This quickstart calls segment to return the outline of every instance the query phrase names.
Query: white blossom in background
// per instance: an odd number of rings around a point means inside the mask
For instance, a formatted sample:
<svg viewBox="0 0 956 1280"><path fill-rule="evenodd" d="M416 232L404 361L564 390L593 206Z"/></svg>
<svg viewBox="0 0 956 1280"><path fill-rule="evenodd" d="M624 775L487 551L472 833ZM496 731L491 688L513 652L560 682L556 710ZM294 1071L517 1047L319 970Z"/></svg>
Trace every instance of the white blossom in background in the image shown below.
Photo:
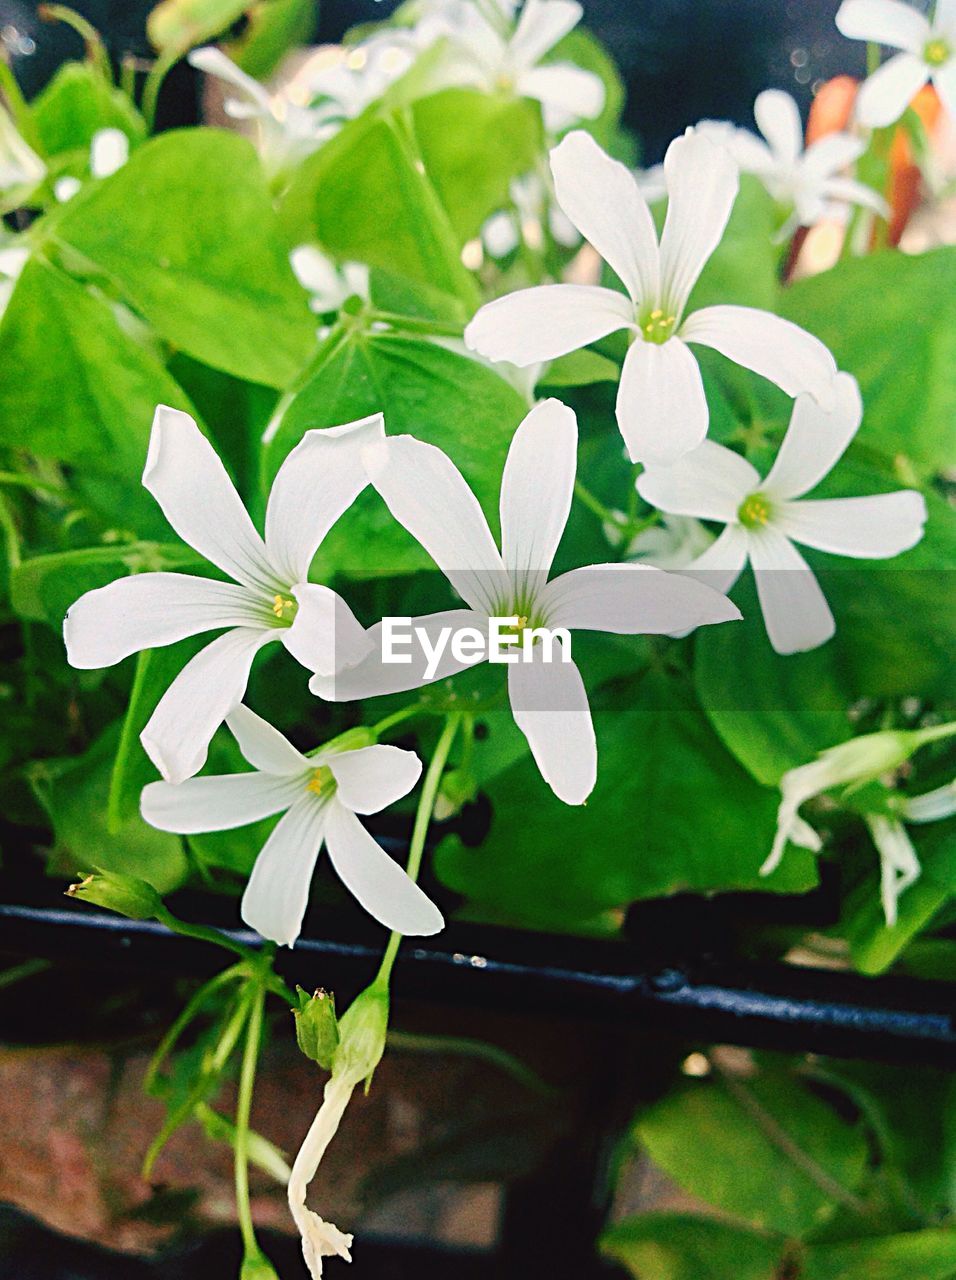
<svg viewBox="0 0 956 1280"><path fill-rule="evenodd" d="M337 876L363 907L382 924L405 935L433 934L443 927L442 915L430 900L364 828L357 816L378 813L414 789L423 768L416 753L383 744L348 750L325 749L307 757L297 750L279 731L241 704L225 720L254 773L193 777L176 785L160 781L144 787L140 805L144 819L157 829L183 834L231 830L283 813L257 858L240 906L243 920L268 940L291 947L300 934L315 863L324 844Z"/></svg>
<svg viewBox="0 0 956 1280"><path fill-rule="evenodd" d="M625 554L627 559L647 563L664 570L678 570L686 568L713 544L714 536L699 520L686 516L663 514L661 523L643 530L631 539Z"/></svg>
<svg viewBox="0 0 956 1280"><path fill-rule="evenodd" d="M618 387L616 417L632 461L672 462L704 440L710 417L700 371L688 344L703 344L778 384L789 396L807 392L829 407L837 367L824 344L797 326L773 314L742 306L712 305L685 316L688 299L703 268L722 237L738 188L738 165L724 147L691 130L670 144L664 163L669 195L666 223L659 243L648 204L629 170L606 155L589 134L579 131L569 134L550 155L558 203L576 227L620 277L629 294L593 285L544 285L512 293L482 307L465 330L466 344L493 360L507 360L519 366L554 359L625 328L632 336Z"/></svg>
<svg viewBox="0 0 956 1280"><path fill-rule="evenodd" d="M604 108L605 87L599 76L570 63L541 63L559 41L578 24L584 12L577 0L525 0L514 23L509 6L475 3L468 0L443 10L449 53L439 73L445 84L471 85L489 92L508 91L540 102L546 128L556 133L579 120L596 118Z"/></svg>
<svg viewBox="0 0 956 1280"><path fill-rule="evenodd" d="M340 266L313 245L304 244L297 247L290 253L290 264L299 283L311 294L310 307L315 313L322 314L339 310L347 299L356 296L367 301L369 294L369 268L362 263L346 262Z"/></svg>
<svg viewBox="0 0 956 1280"><path fill-rule="evenodd" d="M820 585L794 543L838 555L863 559L892 557L914 546L921 538L927 514L924 496L912 490L850 498L806 500L805 495L819 484L840 459L861 424L862 406L856 380L844 373L836 379L836 406L828 413L809 396L798 397L785 438L770 472L763 479L749 461L730 449L708 440L669 467L651 465L637 480L638 493L661 511L717 522L726 526L715 542L686 568L724 591L730 588L750 561L768 636L777 653L788 654L816 648L832 636L836 626Z"/></svg>
<svg viewBox="0 0 956 1280"><path fill-rule="evenodd" d="M699 582L638 564L606 564L577 569L547 581L570 510L576 471L577 425L573 411L553 398L539 403L524 419L513 437L503 475L500 500L502 538L500 553L478 501L453 463L440 449L408 436L392 437L364 451L372 482L393 515L424 547L467 606L412 619L412 625L434 638L450 629L474 628L486 635L491 618L516 618L515 637L522 641L527 630L541 627L594 630L618 634L657 634L740 618L739 611L726 597ZM508 664L508 690L513 713L544 779L560 799L570 804L583 804L596 782L597 751L587 696L577 665L554 654L548 662L541 642L532 645L531 660ZM313 677L309 688L323 699L346 701L421 687L428 681L424 650L412 651L407 666L382 662L382 623L367 632L373 641L368 657L345 672ZM444 679L472 665L458 660L448 646L430 679Z"/></svg>
<svg viewBox="0 0 956 1280"><path fill-rule="evenodd" d="M571 249L581 241L579 233L550 195L542 178L535 172L511 181L509 189L514 208L500 211L489 218L482 227L481 236L485 250L491 257L499 259L506 257L523 242L534 251L539 251L545 247L545 227L557 244Z"/></svg>
<svg viewBox="0 0 956 1280"><path fill-rule="evenodd" d="M213 77L239 92L240 97L226 97L223 107L226 114L236 120L253 122L258 128L258 148L267 171L276 174L299 162L333 136L340 129L340 120L327 106L315 109L297 103L286 93L271 94L264 86L243 71L219 49L211 45L192 50L188 56L189 63L205 74Z"/></svg>
<svg viewBox="0 0 956 1280"><path fill-rule="evenodd" d="M69 663L83 669L110 667L133 653L166 645L212 630L225 630L186 664L163 696L140 736L145 750L166 780L179 783L202 767L213 732L243 699L253 659L264 645L278 640L308 670L331 670L365 651L364 632L343 601L330 588L307 582L310 563L327 532L368 483L359 458L362 446L385 436L380 413L341 427L307 432L278 470L266 507L264 540L254 527L215 450L188 414L162 405L156 410L143 480L178 536L233 580L228 582L173 572L147 572L123 578L82 595L68 611L63 628Z"/></svg>
<svg viewBox="0 0 956 1280"><path fill-rule="evenodd" d="M91 139L89 167L91 176L96 179L108 177L123 167L129 158L129 137L119 128L109 127L97 131ZM82 186L82 181L74 176L64 176L57 180L54 186L54 193L58 201L65 202L77 194Z"/></svg>
<svg viewBox="0 0 956 1280"><path fill-rule="evenodd" d="M927 82L932 83L951 117L956 119L956 0L936 0L935 16L932 22L914 7L899 0L844 0L836 16L836 24L843 36L900 49L862 84L856 99L855 115L860 124L870 127L885 127L899 120L914 97Z"/></svg>
<svg viewBox="0 0 956 1280"><path fill-rule="evenodd" d="M30 147L19 132L10 113L0 103L0 212L5 212L16 208L30 198L47 174L45 163Z"/></svg>
<svg viewBox="0 0 956 1280"><path fill-rule="evenodd" d="M30 252L27 248L15 245L4 247L0 246L0 317L3 314L16 286L17 281L22 270L29 258Z"/></svg>
<svg viewBox="0 0 956 1280"><path fill-rule="evenodd" d="M778 204L792 207L792 213L778 236L786 239L797 227L814 225L835 211L835 206L854 204L867 208L885 217L889 211L885 200L871 188L845 175L846 171L866 150L865 140L846 133L832 133L804 148L804 132L798 106L790 95L780 90L767 90L758 95L754 105L754 114L762 139L746 130L725 126L720 122L706 122L699 127L715 140L722 141L737 161L741 171L758 177Z"/></svg>

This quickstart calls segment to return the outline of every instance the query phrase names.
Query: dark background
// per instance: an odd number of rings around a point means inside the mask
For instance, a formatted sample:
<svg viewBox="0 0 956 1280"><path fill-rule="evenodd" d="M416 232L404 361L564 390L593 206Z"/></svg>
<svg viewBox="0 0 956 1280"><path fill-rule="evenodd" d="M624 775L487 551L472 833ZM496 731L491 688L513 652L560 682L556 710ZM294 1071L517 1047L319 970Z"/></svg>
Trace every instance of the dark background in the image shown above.
<svg viewBox="0 0 956 1280"><path fill-rule="evenodd" d="M709 116L751 125L753 100L760 89L779 86L795 94L805 110L816 86L838 72L863 73L865 53L861 43L844 40L832 22L840 0L584 0L585 22L612 52L627 82L628 100L625 121L642 138L646 163L659 159L668 141L687 126ZM26 92L34 94L64 57L81 56L80 39L63 25L39 22L35 4L20 0L0 0L0 35ZM115 56L127 51L148 54L143 22L154 0L74 0L74 7L103 32ZM396 7L397 0L324 0L319 9L317 41L337 41L351 25L384 18ZM172 79L163 112L166 124L185 123L195 111L195 94L187 67Z"/></svg>

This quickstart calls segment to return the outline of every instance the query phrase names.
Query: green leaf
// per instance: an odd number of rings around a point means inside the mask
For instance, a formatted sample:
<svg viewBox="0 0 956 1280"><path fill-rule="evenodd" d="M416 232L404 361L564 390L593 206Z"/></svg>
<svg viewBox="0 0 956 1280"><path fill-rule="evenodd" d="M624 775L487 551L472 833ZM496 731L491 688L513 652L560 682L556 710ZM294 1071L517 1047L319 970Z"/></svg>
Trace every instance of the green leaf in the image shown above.
<svg viewBox="0 0 956 1280"><path fill-rule="evenodd" d="M316 0L267 0L267 2L253 4L239 38L226 46L226 52L248 74L261 81L271 77L286 54L292 49L312 44L319 15Z"/></svg>
<svg viewBox="0 0 956 1280"><path fill-rule="evenodd" d="M82 757L33 763L29 778L36 795L52 820L56 842L52 856L54 865L66 872L85 871L92 867L125 873L146 881L162 895L175 889L187 879L188 867L180 838L150 827L136 815L114 832L107 829L106 816L110 773L118 742L119 724L112 725Z"/></svg>
<svg viewBox="0 0 956 1280"><path fill-rule="evenodd" d="M435 869L442 882L469 898L472 915L487 911L514 922L590 929L602 913L640 899L688 890L755 889L798 893L817 882L813 859L799 850L766 880L757 873L769 849L775 825L776 794L754 782L721 745L682 681L653 673L624 693L609 693L620 709L595 713L599 760L597 787L584 807L567 807L553 796L528 757L497 775L486 787L495 813L488 838L480 851L447 844L436 852ZM575 636L575 653L586 679L589 673L582 637Z"/></svg>
<svg viewBox="0 0 956 1280"><path fill-rule="evenodd" d="M151 421L157 402L194 412L186 396L151 351L140 344L123 325L113 307L39 257L26 264L0 325L0 443L102 473L137 481L146 456ZM150 502L149 497L133 493L130 501Z"/></svg>
<svg viewBox="0 0 956 1280"><path fill-rule="evenodd" d="M769 644L749 569L733 594L744 615L743 621L727 626L702 628L696 634L694 676L699 702L727 747L758 781L774 786L785 771L812 759L818 752L846 739L851 731L847 711L849 696L843 687L840 669L832 643L804 654L777 655Z"/></svg>
<svg viewBox="0 0 956 1280"><path fill-rule="evenodd" d="M799 1237L818 1228L836 1212L840 1190L849 1198L865 1174L867 1159L866 1141L859 1126L848 1124L797 1080L782 1072L766 1071L748 1079L736 1078L730 1086L723 1078L683 1082L637 1117L635 1134L657 1165L685 1190L753 1227Z"/></svg>
<svg viewBox="0 0 956 1280"><path fill-rule="evenodd" d="M116 174L75 197L54 222L55 239L81 254L86 267L103 273L166 341L204 363L247 380L281 388L292 381L315 347L314 325L305 293L293 276L258 158L249 141L226 131L199 128L173 131L145 143Z"/></svg>
<svg viewBox="0 0 956 1280"><path fill-rule="evenodd" d="M417 101L413 106L414 132L427 173L444 207L460 243L478 234L487 216L509 203L509 182L532 168L542 145L540 110L532 101L488 94L470 89L452 88Z"/></svg>
<svg viewBox="0 0 956 1280"><path fill-rule="evenodd" d="M808 1250L799 1280L918 1280L952 1280L956 1273L956 1231L944 1229L921 1231Z"/></svg>
<svg viewBox="0 0 956 1280"><path fill-rule="evenodd" d="M581 122L581 127L592 133L605 147L613 140L618 128L625 100L625 86L613 59L593 34L582 26L578 26L566 35L553 49L545 61L545 65L569 62L598 76L602 80L605 90L605 101L601 114L594 120Z"/></svg>
<svg viewBox="0 0 956 1280"><path fill-rule="evenodd" d="M924 476L956 465L956 294L956 248L945 247L914 256L888 251L846 261L824 273L797 283L783 294L782 313L821 338L828 345L840 367L858 376L866 412L859 438L893 458L902 454Z"/></svg>
<svg viewBox="0 0 956 1280"><path fill-rule="evenodd" d="M355 330L344 336L293 401L267 454L267 469L271 475L306 430L339 424L381 410L389 434L410 433L447 451L473 489L494 525L503 462L513 433L528 408L520 395L492 369L470 358L423 339ZM369 489L335 526L321 548L316 564L319 572L334 571L369 577L433 566L425 553L391 517L378 496Z"/></svg>
<svg viewBox="0 0 956 1280"><path fill-rule="evenodd" d="M81 150L87 153L94 134L105 128L118 128L135 144L146 138L146 124L126 94L108 84L96 68L87 62L64 62L32 103L33 119L46 156L53 157L65 152Z"/></svg>
<svg viewBox="0 0 956 1280"><path fill-rule="evenodd" d="M783 1243L735 1225L710 1218L688 1214L666 1213L647 1213L621 1221L604 1232L599 1245L601 1252L621 1263L639 1280L731 1280L774 1280L783 1250Z"/></svg>
<svg viewBox="0 0 956 1280"><path fill-rule="evenodd" d="M233 25L251 5L249 0L162 0L150 12L147 22L147 33L153 47L165 54L183 55L195 46L206 43Z"/></svg>
<svg viewBox="0 0 956 1280"><path fill-rule="evenodd" d="M778 275L781 248L773 242L776 225L776 206L762 183L754 175L741 175L740 189L723 237L705 266L691 296L688 309L692 312L706 306L724 304L745 305L775 311L780 293Z"/></svg>
<svg viewBox="0 0 956 1280"><path fill-rule="evenodd" d="M461 245L403 123L394 118L379 118L372 108L349 124L301 165L280 205L280 216L290 245L317 240L327 252L343 261L354 260L397 272L462 299L472 311L478 303L476 284L459 260Z"/></svg>
<svg viewBox="0 0 956 1280"><path fill-rule="evenodd" d="M585 348L554 360L546 368L540 379L540 385L548 388L576 387L588 385L598 382L617 382L620 374L619 366L615 362L597 352Z"/></svg>
<svg viewBox="0 0 956 1280"><path fill-rule="evenodd" d="M13 570L11 586L13 609L23 618L47 622L59 628L70 605L84 593L133 572L191 569L206 563L193 551L184 546L139 542L48 554L25 560Z"/></svg>

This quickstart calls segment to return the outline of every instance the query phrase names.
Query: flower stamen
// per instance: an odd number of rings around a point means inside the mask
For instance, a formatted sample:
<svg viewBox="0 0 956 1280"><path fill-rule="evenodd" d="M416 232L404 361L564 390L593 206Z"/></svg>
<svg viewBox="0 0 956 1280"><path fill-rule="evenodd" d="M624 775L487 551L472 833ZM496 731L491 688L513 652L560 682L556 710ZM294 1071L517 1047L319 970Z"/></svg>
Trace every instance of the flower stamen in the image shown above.
<svg viewBox="0 0 956 1280"><path fill-rule="evenodd" d="M656 344L664 344L673 334L676 323L676 314L667 314L660 308L654 308L640 323L640 332L643 340Z"/></svg>
<svg viewBox="0 0 956 1280"><path fill-rule="evenodd" d="M326 795L334 786L334 778L330 769L325 765L312 770L306 786L308 791L318 796Z"/></svg>
<svg viewBox="0 0 956 1280"><path fill-rule="evenodd" d="M744 527L750 529L755 529L767 526L772 516L772 506L765 494L755 493L747 497L741 505L738 511L738 518Z"/></svg>
<svg viewBox="0 0 956 1280"><path fill-rule="evenodd" d="M942 37L934 37L927 42L923 51L923 59L928 66L938 67L947 63L953 55L953 49L948 41Z"/></svg>
<svg viewBox="0 0 956 1280"><path fill-rule="evenodd" d="M279 623L291 624L298 610L298 605L294 598L276 593L273 598L272 613Z"/></svg>

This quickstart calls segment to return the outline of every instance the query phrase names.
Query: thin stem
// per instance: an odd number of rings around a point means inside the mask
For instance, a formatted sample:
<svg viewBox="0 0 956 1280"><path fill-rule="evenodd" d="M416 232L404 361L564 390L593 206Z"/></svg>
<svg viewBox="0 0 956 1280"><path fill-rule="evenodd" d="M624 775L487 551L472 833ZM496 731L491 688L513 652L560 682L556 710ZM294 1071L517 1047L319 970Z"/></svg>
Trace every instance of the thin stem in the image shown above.
<svg viewBox="0 0 956 1280"><path fill-rule="evenodd" d="M235 965L217 975L197 990L177 1017L162 1039L151 1060L144 1079L143 1087L146 1092L151 1092L159 1070L183 1032L212 994L230 982L238 979L243 973L243 966Z"/></svg>
<svg viewBox="0 0 956 1280"><path fill-rule="evenodd" d="M609 508L585 487L582 482L576 480L574 486L574 496L595 515L604 522L610 523L623 532L629 522L627 518Z"/></svg>
<svg viewBox="0 0 956 1280"><path fill-rule="evenodd" d="M24 488L31 491L36 490L53 494L59 497L69 497L68 491L65 486L46 481L21 473L4 471L0 471L0 485Z"/></svg>
<svg viewBox="0 0 956 1280"><path fill-rule="evenodd" d="M99 32L89 21L72 8L58 4L43 4L38 7L37 12L43 21L60 21L71 27L84 41L87 58L109 84L113 84L112 68L108 54Z"/></svg>
<svg viewBox="0 0 956 1280"><path fill-rule="evenodd" d="M235 1122L234 1155L235 1186L239 1223L246 1255L258 1256L260 1251L256 1240L249 1198L248 1166L249 1162L249 1129L252 1099L262 1038L265 989L261 976L257 980L257 989L254 996L247 1026L239 1082Z"/></svg>
<svg viewBox="0 0 956 1280"><path fill-rule="evenodd" d="M164 54L157 58L147 75L144 84L141 102L141 112L151 133L153 132L159 93L166 75L179 60L181 55L177 52Z"/></svg>
<svg viewBox="0 0 956 1280"><path fill-rule="evenodd" d="M216 944L247 960L255 960L256 952L243 944L236 941L220 931L212 927L185 922L175 916L163 905L157 912L156 919L172 931L181 935Z"/></svg>
<svg viewBox="0 0 956 1280"><path fill-rule="evenodd" d="M388 1047L407 1052L440 1053L469 1057L489 1064L506 1073L531 1091L548 1096L557 1095L560 1091L546 1082L535 1072L513 1055L500 1047L474 1038L410 1033L390 1030L387 1035Z"/></svg>
<svg viewBox="0 0 956 1280"><path fill-rule="evenodd" d="M410 333L420 333L458 338L462 338L464 325L438 320L414 318L391 312L374 309L369 309L364 313L369 322L383 322Z"/></svg>
<svg viewBox="0 0 956 1280"><path fill-rule="evenodd" d="M417 702L386 717L370 728L369 732L376 740L396 726L422 713L424 709L421 703Z"/></svg>
<svg viewBox="0 0 956 1280"><path fill-rule="evenodd" d="M413 882L417 882L428 832L443 772L462 717L458 712L449 715L426 774L415 818L406 871ZM396 932L392 932L374 983L387 988L394 963L403 935Z"/></svg>
<svg viewBox="0 0 956 1280"><path fill-rule="evenodd" d="M0 972L0 989L11 986L17 983L47 970L52 967L52 962L46 959L34 958Z"/></svg>

